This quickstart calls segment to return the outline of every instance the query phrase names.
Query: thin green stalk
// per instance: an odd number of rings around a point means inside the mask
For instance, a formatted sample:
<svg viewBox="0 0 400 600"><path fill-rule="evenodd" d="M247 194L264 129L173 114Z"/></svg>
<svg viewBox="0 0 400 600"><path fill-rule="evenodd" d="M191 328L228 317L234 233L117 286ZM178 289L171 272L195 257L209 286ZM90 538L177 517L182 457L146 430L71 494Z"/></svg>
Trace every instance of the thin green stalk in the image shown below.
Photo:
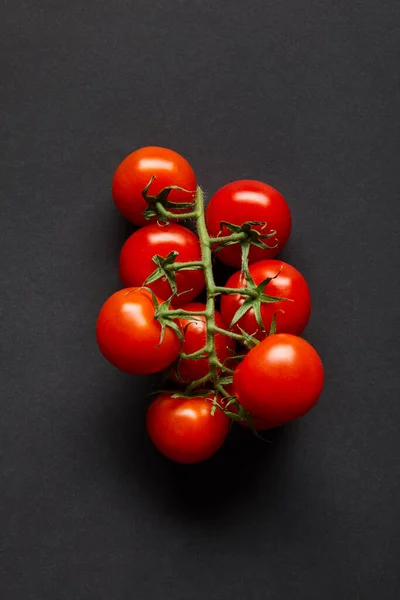
<svg viewBox="0 0 400 600"><path fill-rule="evenodd" d="M215 332L237 340L243 342L245 339L246 338L242 335L224 329L219 327L215 327Z"/></svg>
<svg viewBox="0 0 400 600"><path fill-rule="evenodd" d="M198 214L197 209L191 212L185 213L174 213L168 210L163 206L162 202L156 202L157 211L159 215L167 220L181 220L193 218L197 218Z"/></svg>
<svg viewBox="0 0 400 600"><path fill-rule="evenodd" d="M175 262L168 266L168 270L173 271L185 270L189 270L199 268L203 269L203 262L201 261L192 261L190 262Z"/></svg>
<svg viewBox="0 0 400 600"><path fill-rule="evenodd" d="M216 330L215 319L215 301L216 289L212 265L212 258L210 237L207 230L204 211L203 193L200 187L196 191L196 197L197 229L202 252L202 260L206 286L207 299L206 306L206 323L207 327L206 340L206 348L208 348L208 356L210 369L209 378L214 383L214 389L218 389L219 383L218 365L219 363L216 353L215 342L215 334Z"/></svg>
<svg viewBox="0 0 400 600"><path fill-rule="evenodd" d="M249 288L228 288L220 286L215 286L215 293L218 294L226 294L233 295L238 294L242 296L257 297L257 294L253 289Z"/></svg>
<svg viewBox="0 0 400 600"><path fill-rule="evenodd" d="M239 242L247 238L247 234L243 232L244 233L234 233L230 235L226 236L214 237L210 237L209 240L211 244L220 244L228 242Z"/></svg>
<svg viewBox="0 0 400 600"><path fill-rule="evenodd" d="M193 316L206 316L206 311L189 311L182 309L172 309L167 312L168 317L183 318L187 318Z"/></svg>

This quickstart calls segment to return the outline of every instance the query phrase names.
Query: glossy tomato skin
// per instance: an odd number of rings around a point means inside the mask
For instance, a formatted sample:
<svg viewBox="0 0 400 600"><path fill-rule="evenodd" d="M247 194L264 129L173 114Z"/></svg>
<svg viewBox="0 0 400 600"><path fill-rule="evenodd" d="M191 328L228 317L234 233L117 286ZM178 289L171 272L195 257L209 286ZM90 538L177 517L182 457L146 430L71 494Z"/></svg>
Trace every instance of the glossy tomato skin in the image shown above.
<svg viewBox="0 0 400 600"><path fill-rule="evenodd" d="M176 259L177 262L188 262L201 260L201 250L199 241L196 235L186 227L173 223L165 225L155 223L140 228L127 239L122 248L119 259L119 271L121 280L124 286L141 286L157 267L152 259L156 254L165 258L173 250L180 252ZM204 274L202 270L183 270L176 272L176 279L178 294L173 300L175 308L179 308L196 297L201 292L205 285ZM156 295L165 300L173 294L169 283L165 277L145 285L153 290Z"/></svg>
<svg viewBox="0 0 400 600"><path fill-rule="evenodd" d="M97 321L96 330L97 340L100 350L106 359L119 369L129 374L148 374L158 372L169 366L178 356L180 349L180 342L176 333L170 328L166 326L164 340L160 343L161 326L154 316L155 311L151 294L148 290L132 287L118 291L108 298L100 311Z"/></svg>
<svg viewBox="0 0 400 600"><path fill-rule="evenodd" d="M212 416L212 395L208 398L195 397L191 398L172 398L172 393L162 393L150 405L147 414L147 430L150 437L155 446L163 455L172 460L184 464L192 464L209 458L220 448L227 436L229 428L229 419L218 407Z"/></svg>
<svg viewBox="0 0 400 600"><path fill-rule="evenodd" d="M206 210L206 222L209 233L212 237L231 234L225 226L220 234L220 223L223 221L237 225L241 225L248 221L255 221L266 222L267 226L263 230L260 225L253 227L263 233L268 233L272 230L276 230L276 236L264 240L267 245L275 248L264 250L251 245L249 256L249 263L264 259L272 258L278 254L287 242L291 231L291 214L287 202L280 193L268 184L254 180L239 180L230 183L221 188L211 199ZM241 267L241 249L240 244L234 244L217 252L216 256L227 265Z"/></svg>
<svg viewBox="0 0 400 600"><path fill-rule="evenodd" d="M263 431L267 430L281 426L281 423L275 423L266 420L259 417L252 416L252 420L254 427L258 431ZM236 423L247 428L251 428L249 424L246 420L242 421L235 420L235 424ZM235 405L231 403L227 410L237 415L237 409ZM233 385L229 385L224 388L230 395L234 395L233 389ZM226 405L225 399L222 399L221 404L224 408Z"/></svg>
<svg viewBox="0 0 400 600"><path fill-rule="evenodd" d="M205 346L207 333L206 320L205 316L197 316L191 318L179 319L179 323L184 336L184 340L182 346L182 352L189 354L201 349ZM180 359L177 368L180 378L185 384L204 377L209 371L209 362L207 358L200 359ZM234 355L235 343L233 339L215 332L214 339L217 357L223 365L226 360ZM206 310L206 305L202 303L191 303L183 307L184 309L193 312L199 312ZM219 312L215 310L215 323L217 327L223 327L223 321ZM179 380L173 377L177 382Z"/></svg>
<svg viewBox="0 0 400 600"><path fill-rule="evenodd" d="M254 427L258 431L264 431L276 428L282 425L281 423L274 423L261 418L260 417L252 416L252 420ZM250 424L246 421L235 421L240 425L250 429ZM234 408L231 412L236 412Z"/></svg>
<svg viewBox="0 0 400 600"><path fill-rule="evenodd" d="M142 196L142 192L152 177L156 176L148 191L148 195L155 196L163 189L174 184L192 193L176 190L172 190L168 197L171 202L185 203L194 201L194 194L196 190L196 178L191 166L182 156L173 150L155 146L149 146L137 150L128 155L120 164L114 174L112 185L112 193L115 204L125 218L137 225L143 225L158 221L155 217L148 221L142 216L148 205Z"/></svg>
<svg viewBox="0 0 400 600"><path fill-rule="evenodd" d="M233 381L234 392L243 408L258 417L277 423L284 423L300 417L309 411L318 400L323 388L324 376L322 363L315 349L302 338L289 334L276 334L266 338L251 350L235 371Z"/></svg>
<svg viewBox="0 0 400 600"><path fill-rule="evenodd" d="M300 335L308 323L311 311L311 297L308 285L301 273L294 267L282 261L271 259L256 262L249 266L250 274L257 285L267 278L273 277L278 273L280 274L268 283L265 289L265 294L289 299L281 302L261 304L261 314L264 327L263 331L258 325L254 315L254 310L250 309L231 330L238 332L240 328L260 340L264 339L269 331L273 317L276 311L276 333L289 333ZM246 298L237 294L235 295L221 295L221 314L228 329L235 314ZM246 283L242 274L239 270L231 276L226 283L226 287L246 287Z"/></svg>

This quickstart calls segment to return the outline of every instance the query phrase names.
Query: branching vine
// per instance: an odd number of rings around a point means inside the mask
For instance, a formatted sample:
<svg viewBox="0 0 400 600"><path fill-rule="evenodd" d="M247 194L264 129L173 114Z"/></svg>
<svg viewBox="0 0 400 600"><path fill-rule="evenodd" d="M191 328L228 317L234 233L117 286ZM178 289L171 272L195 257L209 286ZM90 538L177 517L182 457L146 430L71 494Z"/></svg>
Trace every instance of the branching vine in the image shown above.
<svg viewBox="0 0 400 600"><path fill-rule="evenodd" d="M265 288L274 277L266 279L256 286L249 271L248 260L251 245L266 249L272 248L263 241L276 236L276 231L263 232L267 223L249 221L240 226L222 222L220 226L231 231L230 235L210 237L206 227L203 192L199 186L196 191L194 203L178 204L168 201L168 195L172 189L181 189L173 186L163 189L156 197L148 194L154 176L143 191L143 196L147 203L148 207L144 214L147 218L156 217L162 222L191 219L195 220L201 248L201 261L185 262L178 262L179 253L175 251L169 253L167 257L154 256L155 270L147 279L144 285L165 277L170 284L172 295L170 301L156 305L156 317L162 325L162 331L168 326L173 328L182 339L182 334L174 320L182 318L188 319L203 316L206 322L206 342L204 347L190 354L181 353L180 358L191 360L208 359L209 371L205 376L190 383L181 395L187 395L212 392L214 396L214 405L218 405L218 395L224 399L222 409L233 420L246 420L252 425L251 416L243 409L229 390L232 379L233 369L226 363L222 365L217 355L215 341L216 333L232 338L249 349L258 343L257 339L240 329L241 333L218 327L215 321L215 308L216 298L222 294L239 295L246 298L232 320L231 327L236 324L248 310L253 309L258 326L263 327L260 307L262 303L278 303L287 298L270 296L265 293ZM200 269L204 271L206 294L206 309L202 311L190 311L182 309L169 309L177 290L175 276L178 271ZM212 266L212 251L216 252L232 244L241 244L242 258L241 270L246 282L246 287L236 288L223 287L216 284ZM269 334L275 333L276 321L274 316ZM262 225L261 232L253 227ZM233 355L232 360L241 357Z"/></svg>

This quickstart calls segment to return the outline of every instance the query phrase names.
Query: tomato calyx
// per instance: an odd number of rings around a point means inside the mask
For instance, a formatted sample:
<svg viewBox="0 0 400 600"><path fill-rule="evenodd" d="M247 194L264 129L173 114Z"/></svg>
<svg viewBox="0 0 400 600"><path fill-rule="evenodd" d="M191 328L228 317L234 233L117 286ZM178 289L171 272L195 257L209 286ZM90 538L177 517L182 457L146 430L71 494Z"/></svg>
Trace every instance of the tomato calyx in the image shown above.
<svg viewBox="0 0 400 600"><path fill-rule="evenodd" d="M259 284L257 286L247 268L247 272L244 274L246 279L247 289L250 289L253 293L246 298L243 303L236 312L229 326L233 327L249 310L253 310L257 324L262 330L266 330L262 319L261 310L261 305L264 303L277 303L290 300L289 298L271 296L265 293L266 286L274 279L280 275L280 270L274 277L268 277ZM276 330L276 319L275 317L274 326Z"/></svg>
<svg viewBox="0 0 400 600"><path fill-rule="evenodd" d="M213 403L212 414L214 414L217 408L233 421L242 422L247 422L251 429L252 423L252 417L239 403L235 395L230 394L226 391L222 394L215 391L215 390L205 388L191 391L183 390L169 391L172 398L179 398L184 399L196 397L201 397L209 400ZM227 378L221 378L220 381L221 385L227 386L232 384L232 377Z"/></svg>
<svg viewBox="0 0 400 600"><path fill-rule="evenodd" d="M262 249L274 249L277 244L273 246L269 246L262 241L274 237L276 234L276 230L272 230L268 233L262 233L252 227L259 226L263 229L267 226L267 222L255 221L248 221L239 226L225 221L221 221L220 226L220 234L225 226L233 235L225 236L218 236L214 238L210 238L211 243L215 243L219 245L213 250L216 252L230 245L239 243L243 245L247 242Z"/></svg>
<svg viewBox="0 0 400 600"><path fill-rule="evenodd" d="M179 253L176 251L171 251L165 258L158 255L153 256L152 260L157 267L153 273L151 273L144 283L145 286L160 279L165 277L169 284L171 288L172 293L175 294L177 293L177 287L175 273L167 268L174 263Z"/></svg>
<svg viewBox="0 0 400 600"><path fill-rule="evenodd" d="M195 261L179 263L175 261L179 255L179 251L172 251L165 257L158 255L153 256L152 260L157 268L149 276L143 284L147 285L162 278L166 279L170 285L172 294L177 294L176 272L184 270L199 270L203 269L202 261Z"/></svg>
<svg viewBox="0 0 400 600"><path fill-rule="evenodd" d="M155 196L149 195L148 192L151 185L156 178L156 176L152 176L150 180L142 192L142 196L148 205L146 209L143 213L144 219L151 219L152 217L156 217L163 222L168 222L172 219L185 219L192 218L197 216L197 212L193 211L185 213L172 213L171 210L176 209L180 211L184 209L189 209L194 207L194 201L185 203L181 203L171 202L168 198L171 191L174 190L185 192L193 196L193 192L178 186L172 185L164 188Z"/></svg>
<svg viewBox="0 0 400 600"><path fill-rule="evenodd" d="M172 319L168 318L168 314L172 312L171 308L171 303L172 297L160 304L157 297L151 289L147 287L143 286L143 289L147 290L151 295L154 307L154 317L159 323L161 327L160 335L159 346L161 345L164 339L166 327L168 327L175 331L177 335L180 342L183 343L183 335L181 330L178 324Z"/></svg>

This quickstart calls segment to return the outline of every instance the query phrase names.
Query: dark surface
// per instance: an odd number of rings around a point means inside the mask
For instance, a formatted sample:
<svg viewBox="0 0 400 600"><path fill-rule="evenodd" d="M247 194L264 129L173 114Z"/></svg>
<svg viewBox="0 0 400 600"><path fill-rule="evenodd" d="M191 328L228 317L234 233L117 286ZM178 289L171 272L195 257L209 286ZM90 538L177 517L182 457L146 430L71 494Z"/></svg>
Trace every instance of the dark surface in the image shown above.
<svg viewBox="0 0 400 600"><path fill-rule="evenodd" d="M395 1L210 1L86 0L21 2L8 0L1 9L1 119L5 151L1 160L2 347L1 456L1 598L5 600L206 600L365 600L398 598L400 541L399 392L399 105L399 3ZM151 448L143 427L150 380L121 375L101 358L94 341L95 318L104 299L119 286L116 266L119 249L130 230L113 206L109 190L113 171L127 152L147 144L170 146L189 158L209 195L229 180L248 176L268 181L287 197L294 216L294 232L283 257L296 265L309 280L315 306L306 337L318 348L326 367L326 387L319 406L303 420L273 434L274 444L263 444L239 430L213 462L186 469L165 461Z"/></svg>

